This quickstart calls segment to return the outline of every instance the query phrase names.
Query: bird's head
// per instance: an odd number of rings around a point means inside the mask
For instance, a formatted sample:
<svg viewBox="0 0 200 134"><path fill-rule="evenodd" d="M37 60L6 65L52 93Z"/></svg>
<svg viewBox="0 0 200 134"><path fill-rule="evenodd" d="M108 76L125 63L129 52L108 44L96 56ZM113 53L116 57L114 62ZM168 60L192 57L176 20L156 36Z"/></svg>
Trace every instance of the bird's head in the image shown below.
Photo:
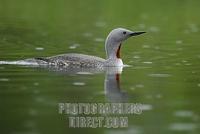
<svg viewBox="0 0 200 134"><path fill-rule="evenodd" d="M120 58L120 50L122 42L129 38L130 37L136 36L142 34L146 32L140 31L141 32L136 32L123 28L117 28L113 30L112 30L107 37L105 44L106 54L107 54L107 58Z"/></svg>

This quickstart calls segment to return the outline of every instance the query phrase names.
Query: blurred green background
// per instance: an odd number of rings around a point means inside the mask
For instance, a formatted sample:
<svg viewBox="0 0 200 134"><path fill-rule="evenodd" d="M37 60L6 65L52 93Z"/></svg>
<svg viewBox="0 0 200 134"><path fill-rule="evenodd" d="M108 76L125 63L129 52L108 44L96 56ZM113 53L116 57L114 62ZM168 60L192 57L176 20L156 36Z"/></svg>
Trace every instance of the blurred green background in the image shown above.
<svg viewBox="0 0 200 134"><path fill-rule="evenodd" d="M137 31L142 30L148 32L144 35L130 39L124 43L122 50L123 61L132 67L124 68L121 77L121 90L129 97L125 97L127 102L137 102L145 104L143 114L129 117L129 127L121 129L107 129L103 128L93 129L89 128L79 129L73 129L68 127L68 121L64 115L58 115L58 102L110 102L104 92L104 85L105 73L95 74L67 74L50 71L45 69L11 65L0 65L0 133L5 134L31 134L58 133L63 134L69 133L124 134L161 133L163 134L176 133L187 134L185 133L197 134L200 130L200 112L199 108L200 80L200 37L200 0L175 0L171 1L159 0L154 0L150 1L144 0L102 0L100 1L94 0L0 0L0 61L24 59L32 57L49 56L64 53L74 52L99 56L105 58L104 45L104 41L108 33L113 29L117 27L122 27Z"/></svg>

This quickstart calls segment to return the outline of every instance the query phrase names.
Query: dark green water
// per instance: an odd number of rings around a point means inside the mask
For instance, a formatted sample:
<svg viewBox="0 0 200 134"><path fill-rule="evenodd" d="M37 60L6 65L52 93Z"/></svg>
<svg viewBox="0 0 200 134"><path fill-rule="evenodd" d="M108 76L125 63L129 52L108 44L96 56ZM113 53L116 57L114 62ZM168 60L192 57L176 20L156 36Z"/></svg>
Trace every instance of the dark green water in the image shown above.
<svg viewBox="0 0 200 134"><path fill-rule="evenodd" d="M33 57L48 56L64 53L74 52L99 56L105 58L104 45L104 40L111 29L118 27L123 27L134 30L142 30L147 31L147 34L130 39L123 44L122 51L123 62L132 66L124 68L120 78L120 90L117 88L117 101L122 102L143 103L144 107L142 114L129 116L129 128L116 129L98 128L94 129L88 128L69 128L66 116L58 114L58 103L63 102L108 102L113 101L112 92L105 94L106 89L104 85L107 74L103 72L96 74L85 73L79 74L68 74L45 69L22 66L10 65L0 65L0 133L5 134L31 134L56 133L63 134L69 133L130 134L160 133L164 134L175 133L188 134L186 133L197 134L200 130L200 96L200 37L200 1L179 0L169 1L160 0L148 1L142 0L138 1L132 0L123 1L109 0L103 0L99 1L89 0L85 1L81 0L76 1L72 0L43 1L37 0L19 0L15 1L7 0L0 0L0 61L7 60L15 60Z"/></svg>

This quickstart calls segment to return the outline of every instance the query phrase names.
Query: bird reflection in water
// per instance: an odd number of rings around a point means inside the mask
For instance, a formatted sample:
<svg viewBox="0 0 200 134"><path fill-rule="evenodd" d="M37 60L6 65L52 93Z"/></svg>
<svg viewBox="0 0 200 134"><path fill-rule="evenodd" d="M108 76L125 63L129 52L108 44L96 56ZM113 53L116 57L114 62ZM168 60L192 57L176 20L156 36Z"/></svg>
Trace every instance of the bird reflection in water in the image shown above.
<svg viewBox="0 0 200 134"><path fill-rule="evenodd" d="M106 97L109 102L124 102L128 101L128 95L126 91L125 93L125 91L121 89L120 82L120 76L122 72L123 67L110 67L106 69L105 79L104 84L104 88Z"/></svg>
<svg viewBox="0 0 200 134"><path fill-rule="evenodd" d="M123 69L123 67L113 67L95 68L63 68L52 66L47 67L46 65L45 69L47 69L50 71L56 72L59 73L68 75L75 74L92 74L105 73L104 87L104 91L106 99L106 101L111 102L127 102L128 100L128 93L121 89L120 82L120 77L122 73Z"/></svg>

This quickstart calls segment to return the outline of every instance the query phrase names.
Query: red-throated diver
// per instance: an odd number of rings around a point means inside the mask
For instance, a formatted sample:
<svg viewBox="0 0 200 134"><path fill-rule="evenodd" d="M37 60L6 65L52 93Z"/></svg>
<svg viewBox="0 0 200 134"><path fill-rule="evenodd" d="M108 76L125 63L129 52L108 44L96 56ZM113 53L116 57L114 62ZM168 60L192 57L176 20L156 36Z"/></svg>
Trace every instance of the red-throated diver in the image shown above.
<svg viewBox="0 0 200 134"><path fill-rule="evenodd" d="M123 66L123 63L121 58L120 57L120 49L123 41L124 41L130 37L133 36L139 35L144 33L146 32L135 32L122 28L117 28L113 30L112 30L107 37L105 43L105 47L107 58L108 59L104 59L99 57L82 54L68 53L70 54L63 54L50 57L32 58L18 61L12 62L1 61L0 64L13 64L15 63L29 65L47 65L61 67L73 67L73 66L82 68L94 68L113 67L117 66L115 67Z"/></svg>

